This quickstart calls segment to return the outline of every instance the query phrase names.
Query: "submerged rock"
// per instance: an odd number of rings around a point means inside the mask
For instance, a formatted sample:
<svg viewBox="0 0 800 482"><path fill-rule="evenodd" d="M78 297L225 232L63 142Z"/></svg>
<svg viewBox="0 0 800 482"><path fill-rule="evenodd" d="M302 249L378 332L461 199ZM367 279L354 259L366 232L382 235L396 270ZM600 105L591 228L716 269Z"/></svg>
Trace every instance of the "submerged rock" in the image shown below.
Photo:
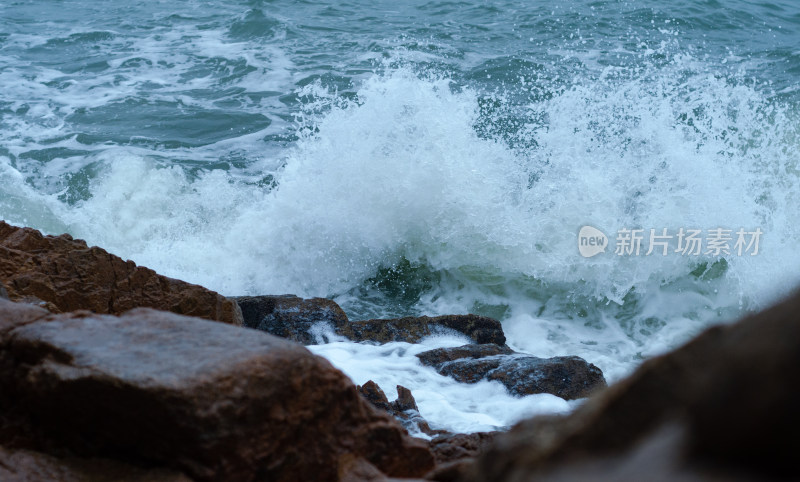
<svg viewBox="0 0 800 482"><path fill-rule="evenodd" d="M462 470L458 481L573 480L767 480L777 478L796 478L798 473L796 462L800 444L797 434L800 429L800 387L797 383L800 364L800 298L799 294L781 304L732 325L710 328L685 345L665 355L646 361L633 375L591 398L571 415L564 417L538 417L520 423L507 434L498 436L493 446L471 466ZM455 480L451 472L438 480Z"/></svg>
<svg viewBox="0 0 800 482"><path fill-rule="evenodd" d="M266 295L262 296L247 296L232 298L240 305L245 326L308 345L321 343L320 328L324 324L334 333L357 342L374 342L378 343L399 342L415 343L427 336L439 333L456 332L466 335L477 343L495 343L501 345L505 344L505 336L499 321L486 317L475 315L450 315L434 317L408 317L396 319L376 319L350 322L344 311L332 300L321 298L304 299L293 295Z"/></svg>
<svg viewBox="0 0 800 482"><path fill-rule="evenodd" d="M234 298L241 308L245 326L298 342L305 345L318 343L317 337L313 331L314 327L320 324L327 324L332 331L337 331L349 323L345 313L336 303L331 300L320 298L305 299L292 295L266 295Z"/></svg>
<svg viewBox="0 0 800 482"><path fill-rule="evenodd" d="M451 330L464 334L479 344L493 343L499 345L504 345L506 340L500 322L491 318L470 314L468 315L449 315L434 317L408 317L396 319L377 319L351 322L340 329L339 333L355 341L368 341L381 343L396 342L416 343L426 336Z"/></svg>
<svg viewBox="0 0 800 482"><path fill-rule="evenodd" d="M424 365L431 366L441 365L455 360L476 359L492 357L499 355L513 355L515 352L505 345L501 346L496 344L479 344L475 345L466 345L459 347L434 349L423 352L416 355Z"/></svg>
<svg viewBox="0 0 800 482"><path fill-rule="evenodd" d="M119 314L136 307L148 307L238 325L242 323L241 312L235 302L203 287L159 275L154 271L113 255L98 247L88 247L84 241L73 239L70 235L45 236L35 229L14 227L0 220L0 282L4 283L11 300L33 302L55 312L67 312L85 308L97 313Z"/></svg>
<svg viewBox="0 0 800 482"><path fill-rule="evenodd" d="M298 344L272 336L219 323L148 309L135 309L118 317L81 311L53 316L41 308L0 300L0 446L80 458L103 458L150 469L162 468L182 473L196 480L341 480L358 473L381 473L396 477L421 476L433 467L433 457L424 442L410 438L397 422L366 403L346 376Z"/></svg>
<svg viewBox="0 0 800 482"><path fill-rule="evenodd" d="M511 394L519 396L543 393L549 393L568 400L586 397L595 390L605 387L606 383L601 370L597 367L578 357L557 357L545 359L515 353L509 347L490 344L470 345L453 348L442 348L426 351L417 355L423 364L435 368L438 373L466 383L475 383L481 380L495 380L501 382Z"/></svg>

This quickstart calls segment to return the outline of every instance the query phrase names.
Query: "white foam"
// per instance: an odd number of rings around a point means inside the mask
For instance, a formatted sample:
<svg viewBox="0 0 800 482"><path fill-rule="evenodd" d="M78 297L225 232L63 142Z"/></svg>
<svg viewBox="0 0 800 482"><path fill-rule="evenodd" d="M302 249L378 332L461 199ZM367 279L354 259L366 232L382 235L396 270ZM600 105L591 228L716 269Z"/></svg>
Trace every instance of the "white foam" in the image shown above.
<svg viewBox="0 0 800 482"><path fill-rule="evenodd" d="M359 86L357 101L343 101L313 84L300 93L318 100L307 106L302 124L310 133L291 148L243 173L218 170L196 173L158 162L150 152L117 147L94 154L103 174L91 181L92 197L73 206L35 191L4 160L4 188L13 192L12 201L0 204L0 215L52 231L64 230L163 273L234 295L292 292L302 296L345 296L382 268L403 259L426 264L441 275L441 282L425 293L415 309L429 314L469 312L478 304L507 307L506 328L511 346L540 356L579 355L601 367L612 380L625 374L642 359L672 347L712 322L770 302L797 285L800 261L794 244L798 236L798 184L798 115L776 103L758 87L703 73L685 74L697 60L676 58L674 64L628 80L612 69L598 77L576 77L570 86L528 106L528 113L541 120L526 126L519 137L536 140L536 148L512 149L501 141L476 134L481 92L453 89L448 79L420 77L404 67L374 75ZM559 410L564 406L545 398L520 401L504 398L496 384L456 385L412 363L413 346L370 347L339 342L315 348L360 383L372 378L388 391L398 382L412 388L426 419L461 429L504 425L526 407ZM728 271L717 279L706 280L688 275L700 261L714 263L712 256L694 260L676 255L627 258L607 253L586 260L577 253L576 231L588 223L612 236L617 228L760 228L765 232L758 257L727 257ZM272 190L243 181L272 174L279 186ZM259 149L259 142L245 143L243 149Z"/></svg>
<svg viewBox="0 0 800 482"><path fill-rule="evenodd" d="M441 336L427 338L416 344L397 342L380 345L339 342L309 347L313 352L326 358L335 366L341 369L357 384L362 385L371 379L382 388L390 401L397 399L396 385L400 385L411 389L422 417L428 421L432 428L464 433L493 430L507 428L520 419L541 413L566 413L571 407L570 403L556 396L545 394L516 397L510 395L499 381L482 381L475 384L460 383L449 377L439 375L434 369L422 365L415 355L434 348L461 346L469 341L461 338Z"/></svg>

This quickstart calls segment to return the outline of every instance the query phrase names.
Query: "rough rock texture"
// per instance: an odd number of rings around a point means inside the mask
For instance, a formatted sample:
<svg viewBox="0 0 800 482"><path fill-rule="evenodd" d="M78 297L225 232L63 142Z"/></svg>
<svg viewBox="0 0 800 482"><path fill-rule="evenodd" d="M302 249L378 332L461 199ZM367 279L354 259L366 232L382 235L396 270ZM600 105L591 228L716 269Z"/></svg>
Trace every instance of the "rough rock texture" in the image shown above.
<svg viewBox="0 0 800 482"><path fill-rule="evenodd" d="M476 457L485 451L491 444L495 438L500 432L478 432L467 434L444 434L436 437L431 440L430 445L432 451L436 459L437 465L445 464Z"/></svg>
<svg viewBox="0 0 800 482"><path fill-rule="evenodd" d="M58 458L45 454L27 450L10 450L0 447L0 479L4 482L30 482L63 481L98 482L192 482L189 478L179 472L163 469L145 469L111 460L105 459L86 459L74 457Z"/></svg>
<svg viewBox="0 0 800 482"><path fill-rule="evenodd" d="M363 385L357 386L357 389L361 395L375 407L391 413L393 409L391 404L382 389L374 381L370 380Z"/></svg>
<svg viewBox="0 0 800 482"><path fill-rule="evenodd" d="M450 315L434 317L409 317L397 319L379 319L351 322L340 330L341 334L355 341L369 341L383 343L398 341L415 343L427 336L441 331L452 330L465 334L477 343L481 344L492 343L499 345L504 345L506 340L500 322L491 318L471 314L467 315Z"/></svg>
<svg viewBox="0 0 800 482"><path fill-rule="evenodd" d="M137 307L147 307L234 324L242 324L241 312L235 302L202 287L162 276L147 268L137 266L131 261L125 261L97 247L88 247L84 241L73 239L70 235L46 236L33 229L14 227L0 220L0 280L8 291L11 300L38 303L52 311L63 312L85 309L98 313L118 314Z"/></svg>
<svg viewBox="0 0 800 482"><path fill-rule="evenodd" d="M48 311L40 307L27 304L10 302L4 299L0 299L0 340L9 331L15 328L32 322L40 319L50 314Z"/></svg>
<svg viewBox="0 0 800 482"><path fill-rule="evenodd" d="M397 341L415 343L427 336L438 333L453 331L465 334L477 343L505 345L505 337L500 322L491 318L475 315L450 315L435 317L410 317L395 319L378 319L350 322L342 309L332 300L321 298L304 299L293 295L264 295L232 298L240 305L245 326L263 331L307 345L319 343L321 334L317 329L321 325L328 325L334 333L358 342L364 341L382 343Z"/></svg>
<svg viewBox="0 0 800 482"><path fill-rule="evenodd" d="M408 431L416 434L420 432L431 436L450 433L443 430L437 430L431 429L428 423L420 414L414 398L410 390L400 385L396 386L398 393L398 398L393 402L389 402L387 397L381 388L374 382L371 379L362 386L358 386L357 389L361 395L375 407L388 413L395 417Z"/></svg>
<svg viewBox="0 0 800 482"><path fill-rule="evenodd" d="M447 433L436 436L430 442L431 451L436 459L436 468L428 474L431 479L444 481L458 480L469 466L469 462L482 454L490 447L495 438L501 432L476 432L474 433Z"/></svg>
<svg viewBox="0 0 800 482"><path fill-rule="evenodd" d="M487 358L499 355L512 355L516 353L507 346L501 346L494 344L479 344L475 345L466 345L459 347L434 349L423 352L416 355L425 366L434 366L457 360Z"/></svg>
<svg viewBox="0 0 800 482"><path fill-rule="evenodd" d="M462 471L461 480L479 481L562 480L762 480L777 477L797 478L797 455L800 451L800 387L797 383L800 364L800 294L783 303L732 325L711 328L674 352L647 361L630 377L591 398L572 415L565 417L539 417L520 423L508 433L498 437L494 445L469 469Z"/></svg>
<svg viewBox="0 0 800 482"><path fill-rule="evenodd" d="M463 478L465 473L469 471L471 462L477 457L481 456L492 444L495 438L501 432L478 432L467 434L454 434L450 433L437 436L430 441L430 447L436 459L437 464L434 470L426 474L426 479L442 482L457 482Z"/></svg>
<svg viewBox="0 0 800 482"><path fill-rule="evenodd" d="M293 295L280 295L276 296L263 296L241 297L234 298L242 310L244 326L260 330L307 345L319 343L311 329L322 322L328 325L335 331L348 324L348 318L342 309L333 301L321 298L303 299Z"/></svg>
<svg viewBox="0 0 800 482"><path fill-rule="evenodd" d="M420 476L432 468L434 459L424 442L410 438L395 420L371 407L342 373L301 346L264 333L148 309L137 309L117 317L84 311L52 316L39 308L0 300L0 445L12 450L32 450L58 456L103 458L141 467L170 469L200 480L335 480L353 478L353 473L381 472L394 477Z"/></svg>
<svg viewBox="0 0 800 482"><path fill-rule="evenodd" d="M475 383L481 380L495 380L501 382L511 394L519 396L542 393L549 393L568 400L586 397L595 390L606 387L606 383L601 370L597 367L578 357L556 357L545 359L517 354L507 347L490 344L484 345L469 345L453 348L442 348L426 351L417 355L425 366L433 366L441 375L450 376L460 382Z"/></svg>
<svg viewBox="0 0 800 482"><path fill-rule="evenodd" d="M411 410L415 411L419 411L415 400L410 390L400 385L397 385L396 388L398 392L398 398L392 404L393 409L397 411L402 412Z"/></svg>
<svg viewBox="0 0 800 482"><path fill-rule="evenodd" d="M414 432L418 431L433 437L430 441L429 445L438 466L476 457L488 446L498 432L482 432L467 434L457 434L442 430L433 430L419 413L416 403L410 390L399 385L397 386L398 396L396 401L390 402L381 388L374 382L370 380L362 386L358 386L358 391L374 406L393 415L405 426Z"/></svg>

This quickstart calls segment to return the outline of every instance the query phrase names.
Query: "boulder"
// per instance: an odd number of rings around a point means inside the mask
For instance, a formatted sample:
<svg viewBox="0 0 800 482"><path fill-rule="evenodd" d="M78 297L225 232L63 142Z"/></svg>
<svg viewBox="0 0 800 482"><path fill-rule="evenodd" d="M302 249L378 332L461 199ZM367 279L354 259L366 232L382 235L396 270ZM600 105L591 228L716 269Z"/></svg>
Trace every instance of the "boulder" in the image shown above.
<svg viewBox="0 0 800 482"><path fill-rule="evenodd" d="M796 460L800 445L797 434L800 429L800 388L797 383L800 364L800 293L779 305L730 325L710 328L685 345L667 354L648 360L631 376L592 397L568 417L537 417L520 423L508 433L498 436L494 444L473 464L463 469L458 481L578 480L762 480L797 477ZM451 473L440 480L454 480Z"/></svg>
<svg viewBox="0 0 800 482"><path fill-rule="evenodd" d="M352 473L380 473L396 477L421 476L433 467L433 458L425 442L411 438L394 419L368 405L345 375L300 345L269 335L228 325L149 309L134 309L119 317L82 311L52 316L40 308L0 301L0 447L80 458L101 458L150 469L161 468L200 480L337 480L355 477Z"/></svg>
<svg viewBox="0 0 800 482"><path fill-rule="evenodd" d="M320 327L325 324L333 332L357 342L389 343L397 341L415 343L427 336L440 333L462 333L478 343L488 343L505 344L505 336L499 321L478 315L449 315L434 317L408 317L396 319L377 319L357 321L349 321L344 311L332 300L321 298L304 299L293 295L265 295L261 296L245 296L233 298L241 308L244 326L253 328L307 345L322 343Z"/></svg>
<svg viewBox="0 0 800 482"><path fill-rule="evenodd" d="M495 380L501 382L511 394L519 396L543 393L549 393L568 400L586 397L594 391L607 386L601 369L579 357L556 357L545 359L515 353L507 347L490 344L470 345L453 348L442 348L426 351L417 355L423 364L434 368L441 374L465 383L475 383L481 380Z"/></svg>
<svg viewBox="0 0 800 482"><path fill-rule="evenodd" d="M477 432L468 434L455 434L451 433L443 434L433 438L430 443L431 449L436 459L437 465L441 465L474 458L482 454L484 450L490 446L494 439L500 432Z"/></svg>
<svg viewBox="0 0 800 482"><path fill-rule="evenodd" d="M425 337L433 334L454 331L466 335L477 343L481 344L492 343L499 345L504 345L506 340L500 322L491 318L471 314L467 315L449 315L434 317L408 317L396 319L377 319L351 322L340 329L339 333L355 341L367 341L380 343L401 342L416 343Z"/></svg>
<svg viewBox="0 0 800 482"><path fill-rule="evenodd" d="M314 334L314 328L320 324L327 324L332 331L336 331L348 324L348 318L342 309L332 300L321 298L303 299L293 295L265 296L251 296L234 298L242 310L244 326L256 329L307 345L319 343L318 337Z"/></svg>
<svg viewBox="0 0 800 482"><path fill-rule="evenodd" d="M203 287L159 275L153 271L117 257L98 247L88 247L84 241L73 239L70 235L46 236L30 228L19 228L0 221L0 280L6 287L10 300L33 302L56 312L67 312L85 308L97 313L118 314L137 307L148 307L233 324L242 325L241 311L235 302Z"/></svg>
<svg viewBox="0 0 800 482"><path fill-rule="evenodd" d="M501 346L496 344L472 344L459 347L434 349L423 352L416 355L425 366L434 366L441 365L455 360L480 359L494 357L500 355L512 355L516 353L505 345Z"/></svg>

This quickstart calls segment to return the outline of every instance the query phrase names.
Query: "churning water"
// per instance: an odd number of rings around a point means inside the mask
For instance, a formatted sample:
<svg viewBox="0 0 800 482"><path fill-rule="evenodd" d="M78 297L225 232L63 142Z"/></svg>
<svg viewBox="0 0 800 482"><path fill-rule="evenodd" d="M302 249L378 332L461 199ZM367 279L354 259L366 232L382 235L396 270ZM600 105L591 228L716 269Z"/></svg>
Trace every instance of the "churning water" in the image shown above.
<svg viewBox="0 0 800 482"><path fill-rule="evenodd" d="M512 348L539 356L578 355L600 366L613 382L646 358L678 345L709 324L732 319L784 296L800 281L800 209L800 6L791 1L579 1L568 5L523 1L293 2L244 1L130 2L66 0L0 3L0 218L55 234L67 232L156 270L230 295L291 293L335 298L353 319L417 314L478 313L501 319ZM531 413L568 411L571 405L551 395L511 398L497 382L461 385L418 364L414 354L429 348L463 343L455 337L438 337L417 345L395 343L379 347L342 341L313 347L360 383L372 378L392 395L397 382L412 389L423 414L435 427L466 431L503 427ZM758 253L646 253L649 229L763 230ZM591 259L579 255L577 234L587 224L608 234L610 248ZM614 240L622 229L644 229L641 255L615 255Z"/></svg>

